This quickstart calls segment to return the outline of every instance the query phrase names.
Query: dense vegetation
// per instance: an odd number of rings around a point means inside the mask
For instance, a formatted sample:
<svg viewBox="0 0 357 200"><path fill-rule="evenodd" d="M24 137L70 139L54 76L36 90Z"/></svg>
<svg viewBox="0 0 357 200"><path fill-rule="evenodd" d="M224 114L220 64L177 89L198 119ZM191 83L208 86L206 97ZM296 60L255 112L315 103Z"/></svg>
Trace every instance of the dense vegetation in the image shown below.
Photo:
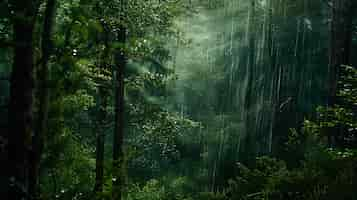
<svg viewBox="0 0 357 200"><path fill-rule="evenodd" d="M5 0L0 2L0 182L1 200L47 200L51 199L72 200L103 199L122 200L195 200L357 200L357 58L357 0L100 0Z"/></svg>

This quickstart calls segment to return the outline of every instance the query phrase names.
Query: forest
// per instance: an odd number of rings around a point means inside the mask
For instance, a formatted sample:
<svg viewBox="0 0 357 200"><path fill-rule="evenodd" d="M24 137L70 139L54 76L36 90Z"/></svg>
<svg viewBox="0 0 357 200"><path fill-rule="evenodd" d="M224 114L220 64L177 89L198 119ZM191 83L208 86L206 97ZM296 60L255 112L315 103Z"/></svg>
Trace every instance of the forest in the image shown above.
<svg viewBox="0 0 357 200"><path fill-rule="evenodd" d="M357 0L0 0L0 200L357 200Z"/></svg>

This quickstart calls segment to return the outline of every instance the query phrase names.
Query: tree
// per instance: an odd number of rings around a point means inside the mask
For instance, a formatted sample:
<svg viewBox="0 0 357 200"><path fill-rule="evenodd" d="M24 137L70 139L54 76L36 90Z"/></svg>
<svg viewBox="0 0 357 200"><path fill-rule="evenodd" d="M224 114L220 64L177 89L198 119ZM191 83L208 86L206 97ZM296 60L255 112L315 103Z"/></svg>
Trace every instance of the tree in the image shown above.
<svg viewBox="0 0 357 200"><path fill-rule="evenodd" d="M331 107L338 103L338 100L336 96L338 91L338 82L341 75L340 70L341 65L349 65L350 63L352 39L353 25L353 16L355 9L355 5L354 1L350 0L333 0L331 6L331 13L330 36L329 59L328 74L329 78L328 101L328 105ZM331 128L326 131L328 131L329 139L329 145L334 147L341 145L336 143L337 136L339 131L335 129Z"/></svg>
<svg viewBox="0 0 357 200"><path fill-rule="evenodd" d="M9 127L8 140L8 163L9 192L7 198L15 200L19 199L28 199L33 195L29 193L30 159L31 150L33 149L32 136L34 133L33 124L34 76L34 42L33 35L38 9L41 1L33 1L29 0L21 1L11 0L9 3L11 7L12 16L13 34L14 52L13 63L10 81Z"/></svg>
<svg viewBox="0 0 357 200"><path fill-rule="evenodd" d="M115 109L115 123L113 141L113 175L112 197L116 200L120 200L122 195L122 189L124 182L124 176L123 172L124 168L123 146L124 130L124 74L126 66L126 55L125 51L126 37L126 26L124 23L124 19L126 10L126 0L121 0L120 3L120 16L119 14L120 19L117 34L117 40L120 45L120 47L116 49L115 56L114 56L116 68L115 75Z"/></svg>
<svg viewBox="0 0 357 200"><path fill-rule="evenodd" d="M104 48L101 56L98 62L99 68L99 72L103 77L98 85L98 109L96 125L96 173L94 191L99 193L103 191L104 175L104 153L105 139L105 135L107 124L107 110L109 94L107 84L108 81L105 78L107 76L106 72L111 64L109 55L110 51L109 47L110 31L107 22L103 19L101 19L101 23L103 30L102 36L103 38Z"/></svg>
<svg viewBox="0 0 357 200"><path fill-rule="evenodd" d="M38 86L37 91L38 105L38 109L35 129L34 134L32 141L32 148L30 164L30 171L29 190L34 199L39 198L39 181L40 163L43 150L44 142L44 138L47 132L47 127L49 107L49 66L48 66L52 52L53 43L51 38L52 38L56 5L56 0L48 0L46 4L44 20L42 33L41 44L42 56L38 65L40 69L37 69L37 80Z"/></svg>
<svg viewBox="0 0 357 200"><path fill-rule="evenodd" d="M255 156L257 156L257 148L254 141L255 139L255 125L254 121L255 116L254 109L252 104L253 102L255 84L254 81L255 76L255 71L256 64L255 66L256 55L255 48L256 38L255 34L256 28L255 24L256 22L256 0L251 0L249 7L248 19L247 40L247 49L248 53L247 58L246 72L247 84L247 92L246 92L244 108L246 109L245 119L246 127L246 132L245 139L242 151L242 155L244 155L243 162L250 162L254 160Z"/></svg>

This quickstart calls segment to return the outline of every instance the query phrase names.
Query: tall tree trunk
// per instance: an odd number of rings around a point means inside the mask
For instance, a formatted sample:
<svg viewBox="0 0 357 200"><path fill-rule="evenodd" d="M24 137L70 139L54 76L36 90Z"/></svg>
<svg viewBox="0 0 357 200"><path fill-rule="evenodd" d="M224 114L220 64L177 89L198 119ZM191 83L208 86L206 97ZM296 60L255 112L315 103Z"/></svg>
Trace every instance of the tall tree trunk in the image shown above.
<svg viewBox="0 0 357 200"><path fill-rule="evenodd" d="M329 82L328 95L328 106L332 106L338 103L336 97L338 90L338 81L340 74L340 66L350 64L350 58L352 39L353 4L353 0L333 0L331 15L332 15L332 18L330 26L330 40L329 55L328 78ZM329 128L327 133L329 138L329 146L333 147L340 144L337 140L337 136L339 133L339 131L332 128Z"/></svg>
<svg viewBox="0 0 357 200"><path fill-rule="evenodd" d="M246 70L247 82L247 86L245 100L245 105L246 114L245 112L246 133L243 148L243 153L244 157L242 161L247 164L251 163L254 159L256 153L255 136L255 129L254 125L255 114L253 111L253 98L252 98L254 90L254 85L253 81L255 70L255 53L256 55L255 48L255 25L254 27L255 21L255 8L256 4L255 0L250 0L248 22L247 39L248 53Z"/></svg>
<svg viewBox="0 0 357 200"><path fill-rule="evenodd" d="M273 135L273 130L275 125L277 112L276 113L277 107L277 100L278 102L277 93L277 89L278 71L274 64L273 63L273 0L268 0L267 3L268 6L267 17L266 39L267 47L265 54L266 54L266 59L265 59L268 64L269 68L269 78L271 82L270 85L270 93L269 97L271 100L271 111L272 111L270 116L271 122L270 120L269 135L267 149L267 153L272 153Z"/></svg>
<svg viewBox="0 0 357 200"><path fill-rule="evenodd" d="M330 32L329 67L329 96L328 103L330 106L336 103L337 84L339 76L339 69L341 65L350 63L350 57L352 38L352 23L353 19L352 0L333 0L332 9L332 18L330 28Z"/></svg>
<svg viewBox="0 0 357 200"><path fill-rule="evenodd" d="M13 63L10 81L9 125L8 142L8 174L9 186L7 198L13 200L27 200L31 195L29 192L29 174L30 154L32 147L33 123L33 93L34 83L33 72L34 68L33 47L33 33L37 12L38 2L27 0L22 1L12 0L10 2L14 16L12 20L14 37L13 40L15 44Z"/></svg>
<svg viewBox="0 0 357 200"><path fill-rule="evenodd" d="M115 63L117 68L116 73L115 96L115 125L113 141L113 181L112 194L113 200L120 200L122 196L122 189L124 181L124 176L123 171L124 167L123 165L124 161L123 154L123 148L124 126L124 74L126 66L126 59L124 46L126 42L126 28L124 25L124 14L125 0L121 0L121 23L119 27L118 34L118 42L123 45L121 48L118 48L115 57Z"/></svg>
<svg viewBox="0 0 357 200"><path fill-rule="evenodd" d="M107 101L107 96L109 95L105 84L105 80L101 80L102 82L99 87L98 95L100 100L99 105L99 110L97 124L97 131L96 154L96 174L94 190L95 192L100 193L103 191L104 165L104 157L105 135L105 128L107 112L106 113ZM104 31L105 29L104 36L104 43L105 49L104 49L102 58L100 58L100 68L105 75L105 70L107 70L108 65L107 61L109 58L109 31L105 23L102 24Z"/></svg>
<svg viewBox="0 0 357 200"><path fill-rule="evenodd" d="M48 116L49 102L49 71L48 67L49 59L51 54L52 46L52 42L51 37L52 33L52 29L54 22L54 17L56 6L56 0L48 0L46 5L43 28L41 45L42 51L42 56L37 75L38 86L37 90L38 98L38 110L36 123L35 130L33 138L33 145L31 158L30 171L30 179L29 192L33 195L33 199L39 199L40 192L39 183L40 162L44 144L44 137L46 133L47 127Z"/></svg>

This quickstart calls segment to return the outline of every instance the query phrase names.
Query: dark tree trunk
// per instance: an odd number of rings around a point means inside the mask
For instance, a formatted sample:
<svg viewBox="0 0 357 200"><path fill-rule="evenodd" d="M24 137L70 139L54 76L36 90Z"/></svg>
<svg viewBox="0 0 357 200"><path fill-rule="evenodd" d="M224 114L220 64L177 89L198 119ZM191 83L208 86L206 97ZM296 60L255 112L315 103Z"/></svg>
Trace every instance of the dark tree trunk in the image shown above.
<svg viewBox="0 0 357 200"><path fill-rule="evenodd" d="M334 0L332 8L332 18L330 28L330 36L329 69L329 96L328 103L330 106L336 104L337 84L339 76L339 69L341 65L346 65L350 64L350 58L352 39L352 32L353 28L352 24L353 18L352 0Z"/></svg>
<svg viewBox="0 0 357 200"><path fill-rule="evenodd" d="M123 149L124 125L124 74L126 63L125 49L122 47L117 50L115 57L115 63L117 68L116 73L115 96L115 125L113 141L113 186L112 188L113 192L112 194L113 200L120 200L122 196L122 189L124 182L124 176L123 171L124 167ZM120 24L118 32L118 42L124 46L126 42L126 29L123 24ZM121 0L121 20L123 23L124 13L125 0Z"/></svg>
<svg viewBox="0 0 357 200"><path fill-rule="evenodd" d="M352 32L353 28L352 24L353 18L353 0L333 0L331 15L332 18L330 26L330 36L329 59L329 63L328 70L329 75L328 80L329 80L328 97L328 106L332 106L336 104L338 100L336 97L338 90L338 81L340 74L340 66L350 64L350 59L352 40ZM332 147L339 146L337 139L340 131L330 127L327 131L329 142L329 146Z"/></svg>
<svg viewBox="0 0 357 200"><path fill-rule="evenodd" d="M12 6L14 15L13 22L13 32L14 36L13 40L15 44L12 71L10 81L9 125L8 142L8 173L9 186L7 198L13 200L27 200L31 195L29 192L29 184L30 154L32 150L33 122L33 95L34 83L33 72L34 68L33 47L33 31L36 18L38 4L34 1L18 1L14 0L9 2Z"/></svg>
<svg viewBox="0 0 357 200"><path fill-rule="evenodd" d="M99 110L97 122L97 128L96 157L96 174L94 190L96 193L100 193L103 191L104 165L104 157L105 135L105 128L107 112L106 113L107 101L107 96L109 95L105 84L105 80L103 80L99 87L98 95L99 101ZM105 31L104 39L104 43L105 49L104 49L102 58L100 60L100 67L104 75L106 69L107 71L108 66L107 60L109 60L109 31L106 25L103 23L102 25Z"/></svg>
<svg viewBox="0 0 357 200"><path fill-rule="evenodd" d="M47 128L49 100L49 71L48 67L49 59L51 54L52 46L52 42L51 37L52 33L52 29L54 21L54 17L56 6L56 0L48 0L46 5L43 28L41 45L42 51L42 55L41 62L37 71L37 80L38 86L37 90L38 100L38 110L36 123L35 130L33 138L33 145L31 158L30 165L30 179L29 192L33 195L33 199L39 199L40 192L39 187L40 162L44 144L44 137L46 133Z"/></svg>

